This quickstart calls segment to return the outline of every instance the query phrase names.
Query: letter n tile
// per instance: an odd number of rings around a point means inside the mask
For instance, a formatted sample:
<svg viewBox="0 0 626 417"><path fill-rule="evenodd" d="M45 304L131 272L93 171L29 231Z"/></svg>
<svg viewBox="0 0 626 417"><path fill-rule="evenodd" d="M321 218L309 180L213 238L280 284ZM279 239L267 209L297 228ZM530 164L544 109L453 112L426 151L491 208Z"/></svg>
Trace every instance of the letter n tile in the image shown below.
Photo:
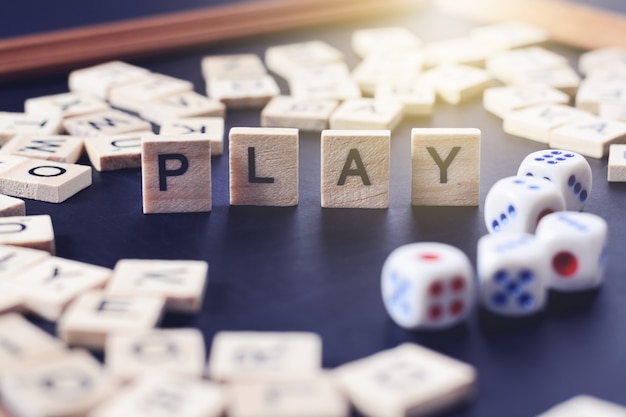
<svg viewBox="0 0 626 417"><path fill-rule="evenodd" d="M280 206L294 206L298 204L298 160L299 148L298 139L299 135L298 129L286 128L259 128L235 127L230 130L229 137L230 183L230 205Z"/></svg>
<svg viewBox="0 0 626 417"><path fill-rule="evenodd" d="M479 129L471 128L413 128L412 133L412 143L411 147L412 163L412 206L477 206L479 202L480 160L480 149L481 133Z"/></svg>

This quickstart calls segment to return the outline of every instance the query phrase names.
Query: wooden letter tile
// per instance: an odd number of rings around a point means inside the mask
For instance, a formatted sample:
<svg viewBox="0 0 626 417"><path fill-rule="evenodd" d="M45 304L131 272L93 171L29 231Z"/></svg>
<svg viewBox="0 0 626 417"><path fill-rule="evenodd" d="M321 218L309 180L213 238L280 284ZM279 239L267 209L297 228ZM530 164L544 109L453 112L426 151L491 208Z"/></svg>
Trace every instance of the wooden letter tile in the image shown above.
<svg viewBox="0 0 626 417"><path fill-rule="evenodd" d="M390 130L324 130L321 137L321 206L329 208L387 208L389 204L390 142Z"/></svg>
<svg viewBox="0 0 626 417"><path fill-rule="evenodd" d="M106 367L110 374L121 381L128 382L145 373L152 372L176 374L190 377L201 378L203 374L206 361L203 334L198 329L180 329L156 329L146 333L127 335L113 335L108 338L106 346Z"/></svg>
<svg viewBox="0 0 626 417"><path fill-rule="evenodd" d="M574 96L576 93L581 81L580 77L572 67L565 65L560 67L534 70L515 74L511 82L518 85L541 84L557 89L570 96Z"/></svg>
<svg viewBox="0 0 626 417"><path fill-rule="evenodd" d="M107 171L131 168L137 168L141 167L141 138L152 134L151 130L143 132L135 132L126 134L107 136L98 136L86 137L84 140L85 149L94 168L99 171Z"/></svg>
<svg viewBox="0 0 626 417"><path fill-rule="evenodd" d="M483 107L491 113L503 119L511 112L534 106L546 104L560 104L567 105L569 102L569 97L564 93L553 88L539 84L532 84L530 85L495 87L487 88L483 94Z"/></svg>
<svg viewBox="0 0 626 417"><path fill-rule="evenodd" d="M140 113L141 117L154 123L161 125L169 120L176 119L194 117L206 117L210 116L223 118L225 115L225 105L217 100L213 100L192 91L187 91L147 103L141 106Z"/></svg>
<svg viewBox="0 0 626 417"><path fill-rule="evenodd" d="M288 96L277 96L270 101L261 113L261 125L264 127L274 127L295 128L306 131L322 131L328 127L328 120L339 103L333 100L317 100L299 99Z"/></svg>
<svg viewBox="0 0 626 417"><path fill-rule="evenodd" d="M392 27L385 27L357 30L352 33L351 42L352 49L359 57L363 58L378 51L413 51L420 48L422 41L412 32L405 27L397 26Z"/></svg>
<svg viewBox="0 0 626 417"><path fill-rule="evenodd" d="M607 178L609 182L626 182L626 145L622 144L612 144L609 148L608 167L608 171Z"/></svg>
<svg viewBox="0 0 626 417"><path fill-rule="evenodd" d="M570 399L551 408L537 417L585 417L589 416L616 417L626 417L626 408L620 405L586 395L580 395Z"/></svg>
<svg viewBox="0 0 626 417"><path fill-rule="evenodd" d="M0 218L0 244L36 249L54 254L55 246L54 234L51 217L48 215L35 215L29 216L6 217Z"/></svg>
<svg viewBox="0 0 626 417"><path fill-rule="evenodd" d="M400 123L403 112L403 105L398 103L390 102L383 102L368 98L354 99L344 101L331 116L330 121L330 129L357 130L375 130L379 129L392 130Z"/></svg>
<svg viewBox="0 0 626 417"><path fill-rule="evenodd" d="M203 75L205 79L230 79L256 77L267 73L265 66L259 56L255 54L234 54L230 55L217 55L204 57L201 62Z"/></svg>
<svg viewBox="0 0 626 417"><path fill-rule="evenodd" d="M166 136L158 135L146 136L142 138L142 180L143 210L144 214L157 213L210 212L212 207L211 168L211 144L209 135L192 134L194 135L180 135Z"/></svg>
<svg viewBox="0 0 626 417"><path fill-rule="evenodd" d="M104 373L101 366L89 353L82 351L75 351L68 353L61 358L4 376L0 381L0 388L6 407L17 416L57 417L62 416L86 416L88 412L106 398L113 393L114 385L110 378Z"/></svg>
<svg viewBox="0 0 626 417"><path fill-rule="evenodd" d="M579 63L578 67L581 73L589 76L597 70L603 70L609 67L626 68L626 49L618 47L607 47L592 50L582 53L579 58Z"/></svg>
<svg viewBox="0 0 626 417"><path fill-rule="evenodd" d="M591 117L563 125L550 131L549 147L573 151L594 158L602 158L608 155L609 146L614 143L624 143L626 140L626 123L607 120L600 118Z"/></svg>
<svg viewBox="0 0 626 417"><path fill-rule="evenodd" d="M25 368L35 363L42 362L49 362L66 354L67 352L65 345L62 341L51 336L18 314L13 313L0 316L0 376L10 372Z"/></svg>
<svg viewBox="0 0 626 417"><path fill-rule="evenodd" d="M441 40L427 44L424 46L425 63L429 66L448 65L454 65L458 64L465 65L470 65L478 67L482 67L488 58L501 51L501 47L496 45L483 42L468 36Z"/></svg>
<svg viewBox="0 0 626 417"><path fill-rule="evenodd" d="M102 112L68 118L63 121L64 128L72 135L81 137L88 136L114 135L133 132L152 130L152 127L150 123L137 117L131 115L117 110L110 110Z"/></svg>
<svg viewBox="0 0 626 417"><path fill-rule="evenodd" d="M325 42L316 40L311 41L275 46L267 48L265 55L265 62L268 68L273 72L287 79L296 68L334 63L343 62L344 56L342 52Z"/></svg>
<svg viewBox="0 0 626 417"><path fill-rule="evenodd" d="M83 138L66 135L51 135L45 136L26 134L18 134L3 146L0 152L13 155L73 164L80 158L83 150Z"/></svg>
<svg viewBox="0 0 626 417"><path fill-rule="evenodd" d="M481 69L465 65L444 65L435 68L424 73L422 80L433 85L438 94L442 99L451 104L457 104L480 95L484 90L490 86L492 80L490 75L485 71Z"/></svg>
<svg viewBox="0 0 626 417"><path fill-rule="evenodd" d="M5 172L0 174L0 192L11 196L55 203L61 203L92 184L91 167L82 165L28 159Z"/></svg>
<svg viewBox="0 0 626 417"><path fill-rule="evenodd" d="M477 206L479 202L480 164L480 146L481 134L480 130L472 128L414 128L412 132L411 154L412 158L412 205L421 206Z"/></svg>
<svg viewBox="0 0 626 417"><path fill-rule="evenodd" d="M4 146L8 141L18 134L24 133L36 135L51 135L58 134L61 130L62 117L57 114L50 114L46 115L5 112L0 112L0 146Z"/></svg>
<svg viewBox="0 0 626 417"><path fill-rule="evenodd" d="M352 73L352 77L357 83L364 94L373 95L377 85L381 83L387 83L401 80L405 82L412 82L421 71L423 63L423 56L420 52L392 51L380 51L370 54L361 62L356 67Z"/></svg>
<svg viewBox="0 0 626 417"><path fill-rule="evenodd" d="M535 106L507 113L504 118L503 125L503 129L506 133L542 143L549 143L551 130L568 123L577 121L593 116L589 113L566 105L547 104L543 105Z"/></svg>
<svg viewBox="0 0 626 417"><path fill-rule="evenodd" d="M21 216L25 216L25 202L18 198L7 196L9 195L0 194L0 217Z"/></svg>
<svg viewBox="0 0 626 417"><path fill-rule="evenodd" d="M377 101L390 101L397 102L403 105L403 114L407 116L427 116L432 114L436 98L434 86L423 82L418 79L414 82L405 84L389 83L382 83L377 85L374 97Z"/></svg>
<svg viewBox="0 0 626 417"><path fill-rule="evenodd" d="M299 135L297 129L277 128L254 128L239 127L230 129L229 140L230 178L230 205L288 206L298 205L298 175Z"/></svg>
<svg viewBox="0 0 626 417"><path fill-rule="evenodd" d="M207 95L214 100L221 101L228 108L261 108L267 104L271 98L280 94L280 90L276 82L272 76L268 75L262 75L254 77L231 79L209 79L207 82Z"/></svg>
<svg viewBox="0 0 626 417"><path fill-rule="evenodd" d="M123 62L119 61L113 61L86 68L84 68L71 72L69 76L69 89L73 92L80 92L95 96L103 100L108 97L109 90L113 87L122 85L138 81L148 76L151 72L146 69Z"/></svg>
<svg viewBox="0 0 626 417"><path fill-rule="evenodd" d="M224 415L225 401L223 391L219 384L172 375L153 374L142 378L133 385L107 400L90 413L88 417L206 417L219 417Z"/></svg>
<svg viewBox="0 0 626 417"><path fill-rule="evenodd" d="M145 104L159 100L171 96L186 92L193 91L193 84L188 81L160 74L152 73L141 80L132 83L110 89L108 99L113 106L127 110L139 113Z"/></svg>
<svg viewBox="0 0 626 417"><path fill-rule="evenodd" d="M581 82L576 95L575 103L577 108L593 113L598 114L601 103L615 103L626 104L626 80L609 81L597 80L588 78Z"/></svg>
<svg viewBox="0 0 626 417"><path fill-rule="evenodd" d="M158 296L166 299L166 310L190 313L196 313L201 310L208 279L208 264L204 261L180 260L155 260L123 259L118 261L114 269L112 278L107 288L108 292L112 294Z"/></svg>
<svg viewBox="0 0 626 417"><path fill-rule="evenodd" d="M289 84L292 97L299 99L322 100L333 100L340 101L360 98L362 95L360 88L356 82L349 77L337 78L311 78L296 76L291 78Z"/></svg>
<svg viewBox="0 0 626 417"><path fill-rule="evenodd" d="M49 257L18 275L9 283L24 295L26 310L50 321L54 321L59 318L67 306L75 297L88 290L104 287L113 272L109 269L76 261L55 257Z"/></svg>
<svg viewBox="0 0 626 417"><path fill-rule="evenodd" d="M549 35L547 31L535 26L520 22L508 21L478 27L470 31L470 36L480 42L492 44L504 50L507 50L516 48L527 47L548 41Z"/></svg>
<svg viewBox="0 0 626 417"><path fill-rule="evenodd" d="M530 71L554 68L568 65L567 58L539 46L533 46L522 48L501 52L486 59L486 69L494 78L506 84L514 84L515 76Z"/></svg>
<svg viewBox="0 0 626 417"><path fill-rule="evenodd" d="M211 143L211 155L221 155L223 152L224 130L224 118L220 117L190 117L185 118L169 120L163 123L160 127L159 135L164 135L204 134L208 136Z"/></svg>
<svg viewBox="0 0 626 417"><path fill-rule="evenodd" d="M16 274L34 266L51 256L50 253L46 251L33 249L25 247L10 246L2 244L0 247L0 281L9 279L13 279Z"/></svg>
<svg viewBox="0 0 626 417"><path fill-rule="evenodd" d="M321 371L321 360L322 350L321 339L317 334L305 332L229 332L221 331L214 336L208 366L208 375L212 380L229 382L238 381L275 381L296 380L308 378L318 375Z"/></svg>
<svg viewBox="0 0 626 417"><path fill-rule="evenodd" d="M105 345L107 336L114 334L133 334L146 331L156 326L161 317L165 303L164 298L154 297L114 295L99 291L90 291L82 294L70 304L66 311L59 321L57 327L57 334L69 344L83 346L95 349L103 349Z"/></svg>
<svg viewBox="0 0 626 417"><path fill-rule="evenodd" d="M325 376L297 381L273 382L237 382L231 385L228 392L230 401L229 417L348 417L350 409L347 400L339 390L335 383Z"/></svg>
<svg viewBox="0 0 626 417"><path fill-rule="evenodd" d="M109 106L106 102L91 95L84 93L79 93L72 92L27 99L24 104L25 112L31 114L39 114L43 115L52 114L58 114L64 118L88 114L108 110Z"/></svg>
<svg viewBox="0 0 626 417"><path fill-rule="evenodd" d="M384 351L339 367L335 371L342 386L354 406L363 414L372 417L397 417L430 415L452 407L469 399L473 394L476 377L476 371L469 365L414 344L407 343L390 350Z"/></svg>

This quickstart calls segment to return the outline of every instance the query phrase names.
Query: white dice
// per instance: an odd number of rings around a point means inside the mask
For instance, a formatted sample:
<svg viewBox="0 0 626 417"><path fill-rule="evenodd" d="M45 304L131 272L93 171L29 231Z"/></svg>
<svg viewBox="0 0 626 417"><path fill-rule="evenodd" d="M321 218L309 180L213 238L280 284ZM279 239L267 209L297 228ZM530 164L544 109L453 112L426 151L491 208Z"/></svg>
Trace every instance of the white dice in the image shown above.
<svg viewBox="0 0 626 417"><path fill-rule="evenodd" d="M520 177L515 176L504 178L495 183L487 194L484 206L484 215L485 223L489 233L533 233L539 221L544 216L551 213L564 210L565 205L563 197L555 184L542 178L534 177Z"/></svg>
<svg viewBox="0 0 626 417"><path fill-rule="evenodd" d="M546 303L547 293L547 281L550 273L548 259L544 249L532 234L504 234L483 236L478 242L477 265L481 304L488 310L497 314L509 316L526 316L537 312L543 309Z"/></svg>
<svg viewBox="0 0 626 417"><path fill-rule="evenodd" d="M577 211L581 210L588 199L591 192L592 184L592 171L590 166L586 159L581 155L574 152L559 150L547 150L543 151L539 151L529 154L522 162L519 167L517 176L532 176L544 178L554 183L560 191L563 196L565 202L566 210Z"/></svg>
<svg viewBox="0 0 626 417"><path fill-rule="evenodd" d="M436 329L449 327L465 319L475 303L475 293L473 268L466 255L458 249L449 245L440 243L423 242L401 246L392 252L383 265L381 280L382 298L387 311L393 320L402 327L409 329Z"/></svg>
<svg viewBox="0 0 626 417"><path fill-rule="evenodd" d="M606 262L608 226L605 220L593 213L569 212L554 213L543 218L536 229L536 237L549 257L550 272L549 281L549 286L557 290L566 291L576 291L594 288L601 284L603 277Z"/></svg>

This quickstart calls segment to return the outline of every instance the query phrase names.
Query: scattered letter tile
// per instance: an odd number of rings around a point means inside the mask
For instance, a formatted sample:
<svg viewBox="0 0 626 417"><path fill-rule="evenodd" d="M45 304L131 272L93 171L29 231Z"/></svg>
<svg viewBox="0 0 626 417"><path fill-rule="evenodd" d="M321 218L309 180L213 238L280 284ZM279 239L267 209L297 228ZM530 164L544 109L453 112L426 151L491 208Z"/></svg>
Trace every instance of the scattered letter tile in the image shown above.
<svg viewBox="0 0 626 417"><path fill-rule="evenodd" d="M225 105L217 100L213 100L192 91L188 91L147 103L141 106L140 113L141 117L154 123L161 125L169 120L176 119L194 117L206 117L210 116L223 118L225 114Z"/></svg>
<svg viewBox="0 0 626 417"><path fill-rule="evenodd" d="M534 106L545 104L560 104L567 105L569 102L569 97L564 93L553 88L539 84L530 84L532 85L514 86L494 87L486 89L483 94L483 106L486 110L499 117L504 119L510 112Z"/></svg>
<svg viewBox="0 0 626 417"><path fill-rule="evenodd" d="M0 247L0 281L14 278L16 274L36 265L51 256L48 251L32 249L25 247L10 246L2 244Z"/></svg>
<svg viewBox="0 0 626 417"><path fill-rule="evenodd" d="M208 135L211 144L211 155L221 155L223 152L224 130L224 118L220 117L188 117L190 118L173 119L165 122L160 126L159 135L166 135L202 134Z"/></svg>
<svg viewBox="0 0 626 417"><path fill-rule="evenodd" d="M201 378L203 374L205 365L205 347L202 333L196 329L157 329L144 333L121 335L113 335L108 338L106 346L106 369L117 379L127 383L145 373L154 372L176 374L190 377Z"/></svg>
<svg viewBox="0 0 626 417"><path fill-rule="evenodd" d="M400 123L403 112L403 105L398 103L378 101L370 98L364 98L360 99L353 99L344 101L331 116L329 125L331 129L356 130L375 130L379 129L392 130Z"/></svg>
<svg viewBox="0 0 626 417"><path fill-rule="evenodd" d="M313 377L321 372L321 360L322 350L321 339L317 334L304 332L231 332L221 331L214 336L208 366L208 375L212 380L229 382L238 381L275 381L296 380Z"/></svg>
<svg viewBox="0 0 626 417"><path fill-rule="evenodd" d="M300 99L287 96L275 96L261 112L261 125L264 127L274 127L295 128L306 131L322 131L328 127L328 121L331 115L339 103L333 100L322 100Z"/></svg>
<svg viewBox="0 0 626 417"><path fill-rule="evenodd" d="M141 167L141 138L152 134L151 130L143 132L136 132L124 134L108 136L99 136L85 137L84 142L85 148L91 163L96 170L101 171L107 171L131 168L137 168Z"/></svg>
<svg viewBox="0 0 626 417"><path fill-rule="evenodd" d="M166 299L166 310L179 312L196 313L201 310L208 279L208 263L204 261L182 260L157 260L123 259L118 261L114 269L112 278L107 288L108 292L112 294L158 296Z"/></svg>
<svg viewBox="0 0 626 417"><path fill-rule="evenodd" d="M18 134L3 146L0 152L20 156L72 164L79 160L83 150L83 139L78 137L66 135L53 135L43 136L27 134Z"/></svg>
<svg viewBox="0 0 626 417"><path fill-rule="evenodd" d="M239 127L230 129L229 140L230 176L230 205L288 206L298 205L298 165L299 145L298 140L299 134L297 129L279 128L254 128Z"/></svg>
<svg viewBox="0 0 626 417"><path fill-rule="evenodd" d="M549 147L573 151L592 158L602 158L608 155L609 146L614 143L622 143L626 141L626 123L591 117L565 124L550 131Z"/></svg>
<svg viewBox="0 0 626 417"><path fill-rule="evenodd" d="M158 323L161 317L165 303L165 299L157 297L128 296L108 294L103 291L89 291L81 295L71 303L57 325L57 334L69 344L83 346L95 349L103 349L105 345L107 336L114 334L133 334L151 329Z"/></svg>
<svg viewBox="0 0 626 417"><path fill-rule="evenodd" d="M612 144L609 149L608 168L608 178L607 178L609 182L626 182L626 145L622 144Z"/></svg>
<svg viewBox="0 0 626 417"><path fill-rule="evenodd" d="M88 136L114 135L132 132L152 130L151 123L126 113L113 109L107 111L68 118L63 121L64 128L72 135L81 137Z"/></svg>
<svg viewBox="0 0 626 417"><path fill-rule="evenodd" d="M342 52L325 42L316 40L304 42L274 46L267 49L265 55L265 62L268 68L273 72L287 79L295 69L303 67L343 62L344 56Z"/></svg>
<svg viewBox="0 0 626 417"><path fill-rule="evenodd" d="M151 72L146 69L123 62L119 61L112 61L90 67L76 70L70 73L69 78L69 89L73 92L81 92L95 96L101 99L107 99L110 88L138 81L148 76Z"/></svg>
<svg viewBox="0 0 626 417"><path fill-rule="evenodd" d="M132 83L110 89L108 99L113 106L127 110L139 113L147 103L154 102L170 96L193 91L193 84L189 81L176 78L161 74L153 73L140 80Z"/></svg>
<svg viewBox="0 0 626 417"><path fill-rule="evenodd" d="M260 108L266 105L271 98L280 94L280 90L276 82L272 76L268 75L262 75L254 77L231 79L209 79L207 82L207 95L214 100L221 101L228 108Z"/></svg>
<svg viewBox="0 0 626 417"><path fill-rule="evenodd" d="M55 245L54 232L50 215L33 215L29 216L6 217L0 218L0 244L36 249L48 252L54 255Z"/></svg>
<svg viewBox="0 0 626 417"><path fill-rule="evenodd" d="M408 343L341 366L335 370L342 386L354 406L363 414L372 417L397 417L430 415L449 408L469 399L473 394L476 377L476 371L469 365L414 344Z"/></svg>
<svg viewBox="0 0 626 417"><path fill-rule="evenodd" d="M411 147L412 161L412 205L421 206L477 206L479 202L480 164L480 148L481 134L480 130L472 128L414 128L412 132L412 143Z"/></svg>
<svg viewBox="0 0 626 417"><path fill-rule="evenodd" d="M82 115L104 111L109 109L109 105L104 101L88 94L82 93L69 92L60 94L39 97L27 99L24 104L25 112L31 114L39 114L43 115L52 114L58 114L64 118Z"/></svg>
<svg viewBox="0 0 626 417"><path fill-rule="evenodd" d="M503 129L506 133L542 143L549 143L551 130L568 123L573 122L592 117L592 114L566 105L547 104L535 106L507 113L504 118L503 123Z"/></svg>
<svg viewBox="0 0 626 417"><path fill-rule="evenodd" d="M390 142L390 130L324 130L321 137L321 206L329 208L387 208L389 204Z"/></svg>
<svg viewBox="0 0 626 417"><path fill-rule="evenodd" d="M352 33L351 44L353 51L362 58L378 51L413 51L420 48L422 41L412 32L405 27L397 26L385 27L357 30Z"/></svg>

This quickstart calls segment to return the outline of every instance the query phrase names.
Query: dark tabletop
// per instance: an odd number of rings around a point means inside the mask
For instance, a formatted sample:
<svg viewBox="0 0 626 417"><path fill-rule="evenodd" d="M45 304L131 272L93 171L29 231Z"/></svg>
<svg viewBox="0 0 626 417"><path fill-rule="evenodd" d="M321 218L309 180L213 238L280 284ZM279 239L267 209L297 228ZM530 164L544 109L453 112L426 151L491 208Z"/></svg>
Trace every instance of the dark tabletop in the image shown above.
<svg viewBox="0 0 626 417"><path fill-rule="evenodd" d="M551 294L547 311L529 319L500 319L477 309L465 324L440 332L408 332L397 327L386 314L380 295L380 271L385 258L396 246L419 241L437 241L460 247L475 264L477 240L486 233L481 206L490 186L502 177L514 175L523 157L546 146L508 135L502 132L501 120L485 111L479 99L455 107L438 101L432 118L408 118L392 133L390 206L388 210L320 208L320 133L300 133L300 202L296 208L229 207L227 143L223 155L213 158L213 211L209 213L142 215L140 169L93 173L93 185L60 205L27 200L27 214L51 214L60 256L112 268L122 258L201 259L210 263L209 284L204 310L198 316L166 315L163 327L196 326L203 331L208 346L217 330L299 330L320 333L324 343L323 363L328 369L410 340L474 365L479 370L478 397L473 403L447 415L458 417L502 417L533 416L577 394L586 393L626 405L626 290L624 253L626 184L607 183L607 160L589 159L593 172L593 190L585 210L600 215L610 223L610 242L605 285L598 291L575 294ZM482 130L481 203L480 207L411 207L410 202L410 129L414 127L474 127ZM351 67L358 61L350 48L350 35L353 29L401 23L411 28L426 42L465 34L472 25L427 10L409 18L364 21L278 33L182 53L128 62L193 82L198 92L205 92L200 65L203 55L252 52L262 55L268 46L321 38L343 50ZM123 0L101 2L23 0L5 8L0 18L0 37L197 7L205 3L198 0L146 2ZM21 111L27 98L67 91L67 74L0 85L0 111ZM233 126L259 126L259 110L231 110L226 117L226 132ZM547 47L570 58L574 64L580 51L555 44ZM605 0L605 7L624 8L623 2ZM54 325L33 319L49 331Z"/></svg>

